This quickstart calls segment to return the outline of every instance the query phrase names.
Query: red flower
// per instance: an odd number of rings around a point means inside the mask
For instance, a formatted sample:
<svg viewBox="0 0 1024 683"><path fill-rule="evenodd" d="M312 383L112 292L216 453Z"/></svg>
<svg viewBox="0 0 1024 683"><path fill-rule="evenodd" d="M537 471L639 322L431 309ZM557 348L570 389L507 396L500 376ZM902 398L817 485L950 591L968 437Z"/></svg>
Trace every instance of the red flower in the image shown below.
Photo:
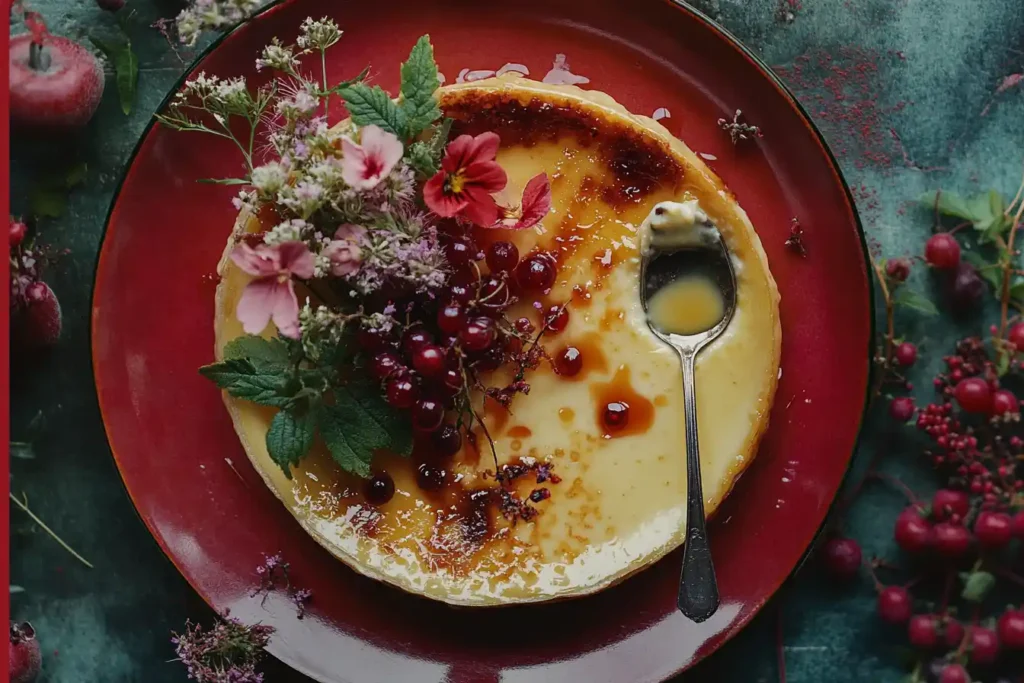
<svg viewBox="0 0 1024 683"><path fill-rule="evenodd" d="M461 216L482 227L492 227L498 219L498 208L492 194L501 191L507 183L506 173L495 161L500 139L494 132L487 132L477 136L461 135L449 144L440 170L424 185L424 200L429 209L439 216L447 218Z"/></svg>

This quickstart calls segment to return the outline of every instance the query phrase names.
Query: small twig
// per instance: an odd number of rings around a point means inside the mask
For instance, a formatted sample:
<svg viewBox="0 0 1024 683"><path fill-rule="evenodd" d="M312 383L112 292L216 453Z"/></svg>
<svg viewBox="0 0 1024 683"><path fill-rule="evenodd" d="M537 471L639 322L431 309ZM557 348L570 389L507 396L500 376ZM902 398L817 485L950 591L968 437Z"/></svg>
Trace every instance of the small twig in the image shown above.
<svg viewBox="0 0 1024 683"><path fill-rule="evenodd" d="M22 510L41 528L73 556L90 569L95 568L92 564L73 549L40 519L28 506L27 499L23 502L9 492L10 499Z"/></svg>
<svg viewBox="0 0 1024 683"><path fill-rule="evenodd" d="M921 504L915 493L900 480L892 476L885 473L874 471L869 471L866 476L884 482L888 484L905 495L911 504L918 506Z"/></svg>
<svg viewBox="0 0 1024 683"><path fill-rule="evenodd" d="M894 328L894 305L885 274L877 262L872 258L872 268L876 275L885 304L886 320L886 327L885 346L881 370L878 374L871 396L875 399L880 394L887 374L892 364L892 357L894 350L895 333Z"/></svg>

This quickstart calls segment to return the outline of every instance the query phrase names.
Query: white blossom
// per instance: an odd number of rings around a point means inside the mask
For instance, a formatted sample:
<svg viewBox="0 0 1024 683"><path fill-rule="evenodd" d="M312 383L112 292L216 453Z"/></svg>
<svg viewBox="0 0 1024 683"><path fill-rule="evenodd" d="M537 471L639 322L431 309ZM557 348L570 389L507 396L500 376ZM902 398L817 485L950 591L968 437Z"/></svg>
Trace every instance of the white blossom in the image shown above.
<svg viewBox="0 0 1024 683"><path fill-rule="evenodd" d="M307 233L312 232L312 226L304 220L300 219L292 219L283 222L277 225L265 234L264 239L264 243L271 246L285 242L298 241L302 241Z"/></svg>
<svg viewBox="0 0 1024 683"><path fill-rule="evenodd" d="M258 71L267 68L274 69L288 73L292 73L299 67L299 62L291 47L283 46L275 36L270 44L265 47L260 58L256 60L256 67Z"/></svg>
<svg viewBox="0 0 1024 683"><path fill-rule="evenodd" d="M273 161L253 169L251 176L251 183L262 195L273 195L279 192L287 183L290 170L288 166L279 161Z"/></svg>
<svg viewBox="0 0 1024 683"><path fill-rule="evenodd" d="M327 17L323 17L318 21L314 21L311 17L307 17L300 27L301 32L296 41L300 48L309 49L324 50L337 43L342 34L337 25Z"/></svg>

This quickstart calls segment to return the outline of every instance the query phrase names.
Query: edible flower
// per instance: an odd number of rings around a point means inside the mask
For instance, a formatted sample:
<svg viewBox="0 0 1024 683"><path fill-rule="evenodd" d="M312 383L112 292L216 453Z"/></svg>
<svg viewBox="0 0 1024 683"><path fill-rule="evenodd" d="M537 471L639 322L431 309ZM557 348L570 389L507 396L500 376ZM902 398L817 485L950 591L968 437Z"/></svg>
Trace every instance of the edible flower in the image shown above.
<svg viewBox="0 0 1024 683"><path fill-rule="evenodd" d="M484 227L493 227L498 219L498 207L492 194L501 191L507 184L507 174L495 161L500 139L494 132L486 132L476 136L461 135L449 144L441 164L442 168L425 183L423 191L424 200L428 208L439 216L447 218L461 216L475 224Z"/></svg>
<svg viewBox="0 0 1024 683"><path fill-rule="evenodd" d="M236 310L236 315L246 333L259 335L272 319L280 334L292 338L299 338L300 330L298 316L299 308L292 277L310 278L314 275L315 258L305 243L298 241L288 241L272 246L263 244L252 247L242 242L232 251L230 257L235 264L245 272L256 277L244 289Z"/></svg>
<svg viewBox="0 0 1024 683"><path fill-rule="evenodd" d="M528 181L518 208L513 208L502 207L503 217L499 223L494 226L514 230L521 230L534 226L542 220L550 210L552 203L550 181L545 173L540 173Z"/></svg>
<svg viewBox="0 0 1024 683"><path fill-rule="evenodd" d="M351 224L344 224L337 229L333 238L323 250L322 255L327 258L330 265L330 273L337 277L341 277L353 274L359 270L362 259L362 253L359 245L366 233L365 228Z"/></svg>
<svg viewBox="0 0 1024 683"><path fill-rule="evenodd" d="M388 175L403 156L404 149L400 140L394 135L374 125L362 127L360 145L347 137L342 139L342 178L351 187L357 190L368 190L374 188Z"/></svg>

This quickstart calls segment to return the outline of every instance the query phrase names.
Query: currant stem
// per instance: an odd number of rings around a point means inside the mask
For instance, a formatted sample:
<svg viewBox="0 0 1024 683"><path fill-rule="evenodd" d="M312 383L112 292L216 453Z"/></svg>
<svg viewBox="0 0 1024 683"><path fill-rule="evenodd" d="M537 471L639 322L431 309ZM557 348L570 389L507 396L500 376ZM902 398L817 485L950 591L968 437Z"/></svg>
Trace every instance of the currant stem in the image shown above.
<svg viewBox="0 0 1024 683"><path fill-rule="evenodd" d="M877 261L872 258L871 263L881 290L885 304L886 318L886 330L883 366L875 382L875 386L871 394L874 399L879 396L886 377L892 364L895 334L894 329L894 306L885 275Z"/></svg>

